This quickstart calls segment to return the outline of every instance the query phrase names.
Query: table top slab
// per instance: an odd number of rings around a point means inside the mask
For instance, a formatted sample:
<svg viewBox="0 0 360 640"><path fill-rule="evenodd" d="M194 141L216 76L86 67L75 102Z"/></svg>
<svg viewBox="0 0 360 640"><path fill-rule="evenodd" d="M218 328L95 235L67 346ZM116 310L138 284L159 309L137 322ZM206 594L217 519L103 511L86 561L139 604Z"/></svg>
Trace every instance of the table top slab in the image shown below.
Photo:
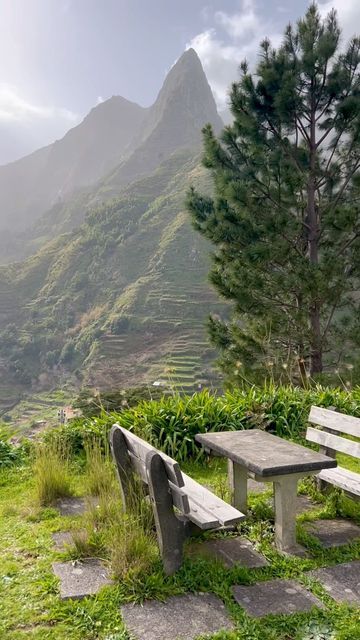
<svg viewBox="0 0 360 640"><path fill-rule="evenodd" d="M303 446L257 429L251 430L213 432L205 434L198 434L195 439L204 447L211 450L220 455L228 458L234 462L245 467L250 471L264 477L297 473L303 473L336 467L338 463L334 459Z"/></svg>

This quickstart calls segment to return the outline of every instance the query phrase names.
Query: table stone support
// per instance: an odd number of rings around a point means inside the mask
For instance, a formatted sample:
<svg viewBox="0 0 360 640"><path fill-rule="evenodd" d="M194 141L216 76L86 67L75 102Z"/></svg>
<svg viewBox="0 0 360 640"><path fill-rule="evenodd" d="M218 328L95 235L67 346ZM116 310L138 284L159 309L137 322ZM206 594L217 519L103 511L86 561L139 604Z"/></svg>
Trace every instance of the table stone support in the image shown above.
<svg viewBox="0 0 360 640"><path fill-rule="evenodd" d="M274 483L275 519L275 542L278 549L283 552L288 553L295 551L297 547L296 538L296 508L297 488L298 478L287 475L282 479L277 479Z"/></svg>
<svg viewBox="0 0 360 640"><path fill-rule="evenodd" d="M247 487L248 473L246 468L228 459L228 476L232 505L245 515L247 512Z"/></svg>

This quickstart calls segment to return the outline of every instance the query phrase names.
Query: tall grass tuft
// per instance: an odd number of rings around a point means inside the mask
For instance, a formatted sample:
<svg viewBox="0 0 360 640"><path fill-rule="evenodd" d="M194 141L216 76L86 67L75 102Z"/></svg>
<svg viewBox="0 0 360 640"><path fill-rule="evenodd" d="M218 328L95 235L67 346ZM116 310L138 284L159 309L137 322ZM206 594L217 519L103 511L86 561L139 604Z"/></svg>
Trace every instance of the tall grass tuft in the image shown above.
<svg viewBox="0 0 360 640"><path fill-rule="evenodd" d="M60 440L49 443L39 444L36 451L36 456L34 464L34 474L36 499L40 506L48 506L52 505L60 498L72 495L70 474L69 467L69 455L67 447Z"/></svg>
<svg viewBox="0 0 360 640"><path fill-rule="evenodd" d="M91 495L96 496L107 495L111 493L115 487L116 481L114 466L111 459L107 439L104 439L104 447L101 443L99 438L88 438L84 445L86 460L86 473L85 475L87 492Z"/></svg>
<svg viewBox="0 0 360 640"><path fill-rule="evenodd" d="M135 477L127 504L127 512L118 512L109 529L108 541L111 551L111 564L115 576L120 579L130 575L135 577L148 571L158 554L153 513L150 501L144 490L143 483L139 477Z"/></svg>
<svg viewBox="0 0 360 640"><path fill-rule="evenodd" d="M88 492L97 498L88 500L85 518L85 532L80 532L73 537L75 555L82 557L96 553L96 554L109 559L115 577L122 579L130 575L137 576L149 570L154 560L158 555L151 504L144 493L143 485L140 479L133 484L130 498L127 503L127 512L125 513L121 500L119 486L115 471L115 467L110 456L109 447L98 438L86 440L84 447L86 456L85 481Z"/></svg>
<svg viewBox="0 0 360 640"><path fill-rule="evenodd" d="M158 553L155 535L153 531L145 528L140 519L136 518L132 513L127 514L123 514L122 518L117 521L113 522L109 530L108 541L111 551L111 564L114 575L117 579L122 579L126 577L137 577L146 573L158 557Z"/></svg>

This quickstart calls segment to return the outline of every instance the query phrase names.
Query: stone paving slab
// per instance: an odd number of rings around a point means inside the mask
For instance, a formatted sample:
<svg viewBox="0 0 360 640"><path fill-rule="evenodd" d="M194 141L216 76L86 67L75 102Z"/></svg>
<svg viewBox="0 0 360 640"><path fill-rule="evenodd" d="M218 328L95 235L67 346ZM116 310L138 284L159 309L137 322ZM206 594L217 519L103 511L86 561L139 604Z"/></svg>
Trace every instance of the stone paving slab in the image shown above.
<svg viewBox="0 0 360 640"><path fill-rule="evenodd" d="M85 498L79 497L70 497L68 498L61 498L56 502L55 506L59 511L61 515L66 516L71 516L82 515L86 510L90 502L93 506L97 506L99 500L95 497L89 497Z"/></svg>
<svg viewBox="0 0 360 640"><path fill-rule="evenodd" d="M213 557L223 562L225 566L230 568L235 565L239 565L248 568L255 568L267 566L268 562L261 554L256 551L250 541L244 538L238 537L230 538L221 538L209 540L205 542L193 545L191 549L197 554Z"/></svg>
<svg viewBox="0 0 360 640"><path fill-rule="evenodd" d="M360 606L360 560L344 563L335 566L323 568L310 572L312 576L319 581L332 598L334 598L337 602L353 604Z"/></svg>
<svg viewBox="0 0 360 640"><path fill-rule="evenodd" d="M307 532L319 540L324 548L329 548L348 544L356 540L360 539L360 527L348 520L338 518L340 519L334 519L318 520L306 523L303 524Z"/></svg>
<svg viewBox="0 0 360 640"><path fill-rule="evenodd" d="M298 495L296 498L296 515L300 515L303 513L313 510L316 506L307 495ZM274 498L272 495L267 502L274 512L275 511L274 502Z"/></svg>
<svg viewBox="0 0 360 640"><path fill-rule="evenodd" d="M52 538L54 543L54 547L56 551L65 551L67 547L68 546L72 546L73 544L73 539L72 534L69 530L65 532L57 532L52 534Z"/></svg>
<svg viewBox="0 0 360 640"><path fill-rule="evenodd" d="M200 635L213 634L223 630L233 630L233 625L221 600L213 594L186 594L186 595L171 597L164 603L157 601L146 601L142 606L129 604L122 607L121 612L128 631L138 640L187 640L192 640Z"/></svg>
<svg viewBox="0 0 360 640"><path fill-rule="evenodd" d="M251 616L259 618L270 614L289 614L300 612L308 611L315 606L322 608L324 604L294 580L285 580L275 579L277 580L268 581L249 586L237 585L233 587L233 592L236 602Z"/></svg>
<svg viewBox="0 0 360 640"><path fill-rule="evenodd" d="M86 502L84 498L74 497L69 498L62 498L56 501L56 507L59 511L61 515L66 516L82 515L85 511L86 507Z"/></svg>
<svg viewBox="0 0 360 640"><path fill-rule="evenodd" d="M299 515L305 512L313 510L316 506L307 495L298 495L297 498L296 512L298 516Z"/></svg>
<svg viewBox="0 0 360 640"><path fill-rule="evenodd" d="M60 580L60 596L63 600L71 598L78 599L82 598L86 596L96 594L103 586L112 584L106 569L98 559L89 559L82 562L78 561L61 563L62 562L56 562L52 565L54 573Z"/></svg>
<svg viewBox="0 0 360 640"><path fill-rule="evenodd" d="M67 551L69 547L74 547L74 537L80 538L86 540L88 539L87 533L85 529L78 529L71 531L64 531L53 533L52 536L53 541L55 550L62 552Z"/></svg>

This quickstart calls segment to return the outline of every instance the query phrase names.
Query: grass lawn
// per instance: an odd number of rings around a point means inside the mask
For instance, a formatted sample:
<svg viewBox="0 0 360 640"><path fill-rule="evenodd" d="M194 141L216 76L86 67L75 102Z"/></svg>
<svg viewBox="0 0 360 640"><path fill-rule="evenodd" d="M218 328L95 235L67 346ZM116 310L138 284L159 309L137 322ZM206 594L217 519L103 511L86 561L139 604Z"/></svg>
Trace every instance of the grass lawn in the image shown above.
<svg viewBox="0 0 360 640"><path fill-rule="evenodd" d="M240 532L252 541L269 562L266 568L248 570L240 567L227 569L219 562L194 554L194 541L188 552L184 565L175 576L165 578L156 550L149 570L130 572L112 586L106 587L96 596L86 598L80 601L60 601L57 580L52 573L51 564L54 560L75 559L77 551L70 548L64 553L54 551L51 533L83 528L86 515L78 517L61 517L55 508L38 508L35 497L34 477L30 466L0 472L0 638L15 640L26 638L79 640L88 639L127 640L128 636L122 622L119 607L124 602L141 602L148 598L164 599L168 596L190 592L213 592L223 600L236 625L236 631L214 635L211 640L280 640L334 638L353 640L360 639L360 613L357 609L335 603L309 575L309 571L314 568L360 558L360 543L326 551L303 530L302 521L321 517L333 517L336 513L360 523L360 508L351 501L334 494L315 505L313 510L298 517L298 539L312 551L309 558L284 558L273 549L273 517L270 491L260 495L250 495L250 515L240 528ZM325 606L324 610L314 610L310 613L284 616L269 616L260 620L252 619L233 600L230 587L235 584L247 584L276 577L296 579L321 599ZM225 464L215 458L205 465L193 464L185 466L184 470L200 482L208 485L224 499L227 495ZM77 462L72 464L71 473L72 491L81 496L87 491L83 466ZM309 480L301 484L301 490L315 497L313 485Z"/></svg>

